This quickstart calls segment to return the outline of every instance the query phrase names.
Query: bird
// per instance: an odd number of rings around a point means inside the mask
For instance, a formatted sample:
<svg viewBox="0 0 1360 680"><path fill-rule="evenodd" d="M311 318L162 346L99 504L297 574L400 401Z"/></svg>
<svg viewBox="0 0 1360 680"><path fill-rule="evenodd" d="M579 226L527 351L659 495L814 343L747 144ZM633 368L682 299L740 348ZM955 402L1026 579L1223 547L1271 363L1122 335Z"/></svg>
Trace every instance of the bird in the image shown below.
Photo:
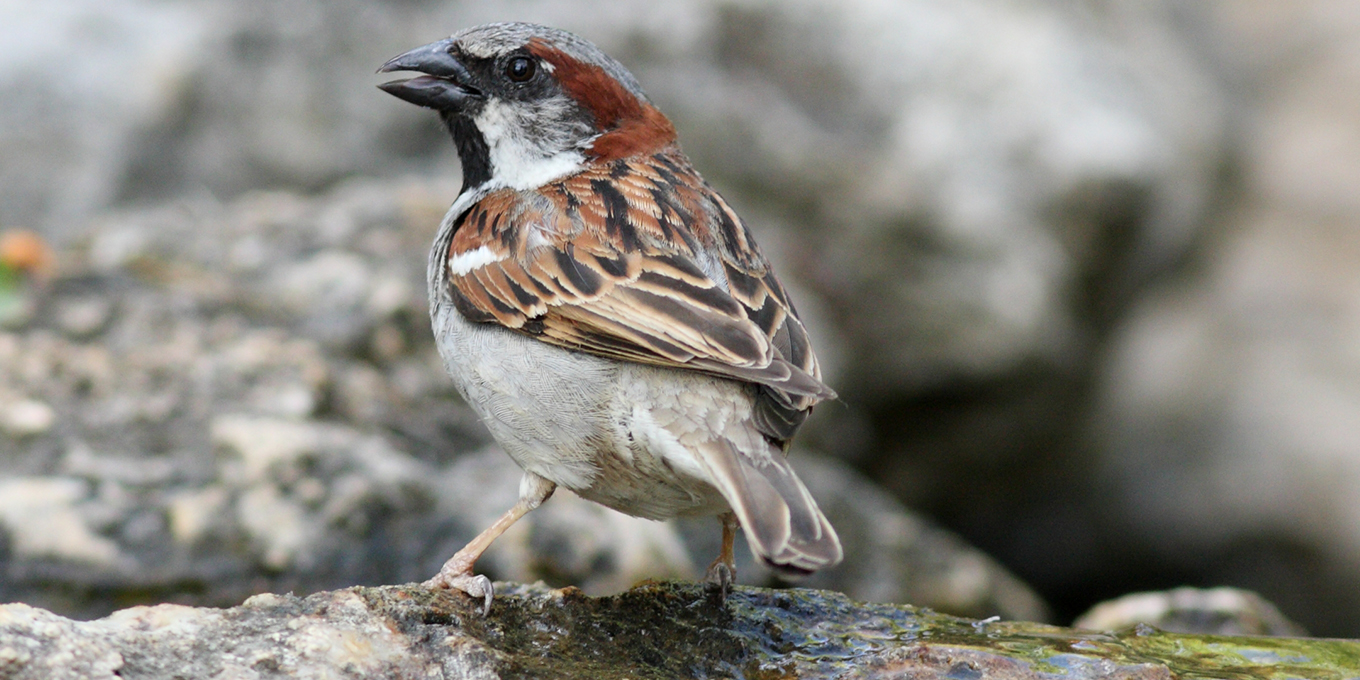
<svg viewBox="0 0 1360 680"><path fill-rule="evenodd" d="M746 224L681 151L674 125L649 99L632 73L591 42L568 31L529 23L505 22L476 26L394 57L378 71L418 74L377 86L394 97L437 112L457 148L464 185L440 224L427 264L430 317L439 354L457 389L523 473L517 504L447 561L426 586L464 591L490 611L494 589L488 577L474 573L475 561L502 532L549 498L558 486L614 510L653 521L685 516L718 516L723 548L705 573L705 583L726 598L735 577L733 542L740 527L753 554L777 574L791 581L841 562L843 550L835 530L786 459L791 440L815 404L837 396L824 382L806 328Z"/></svg>

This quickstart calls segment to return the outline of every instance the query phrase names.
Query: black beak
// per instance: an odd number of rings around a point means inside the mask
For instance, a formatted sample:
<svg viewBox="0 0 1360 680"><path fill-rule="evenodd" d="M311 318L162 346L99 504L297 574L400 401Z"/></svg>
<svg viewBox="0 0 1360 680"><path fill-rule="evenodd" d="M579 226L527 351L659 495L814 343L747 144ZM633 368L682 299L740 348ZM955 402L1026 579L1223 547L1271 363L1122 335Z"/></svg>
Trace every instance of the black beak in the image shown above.
<svg viewBox="0 0 1360 680"><path fill-rule="evenodd" d="M409 79L393 81L379 85L380 89L403 100L420 106L442 111L460 111L470 99L482 99L482 93L473 86L474 79L464 65L450 53L454 43L450 38L413 49L386 62L377 72L410 71L428 74Z"/></svg>

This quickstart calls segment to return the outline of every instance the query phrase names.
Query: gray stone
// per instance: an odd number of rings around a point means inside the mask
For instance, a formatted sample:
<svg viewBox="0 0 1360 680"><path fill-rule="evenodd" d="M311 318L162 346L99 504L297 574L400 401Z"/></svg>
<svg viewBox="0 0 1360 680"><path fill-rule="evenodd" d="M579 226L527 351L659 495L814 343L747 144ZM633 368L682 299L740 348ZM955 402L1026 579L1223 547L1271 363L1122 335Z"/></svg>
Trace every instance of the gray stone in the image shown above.
<svg viewBox="0 0 1360 680"><path fill-rule="evenodd" d="M1240 114L1234 140L1239 166L1215 232L1191 272L1161 285L1139 301L1117 332L1101 375L1097 413L1091 430L1104 500L1127 561L1157 562L1176 574L1195 573L1197 582L1232 584L1259 592L1318 635L1360 635L1360 433L1360 356L1355 351L1360 320L1360 277L1354 264L1360 248L1353 226L1360 218L1355 188L1360 179L1360 149L1354 123L1360 111L1355 54L1360 45L1360 9L1343 3L1307 2L1245 7L1228 1L1202 4L1203 43L1223 74Z"/></svg>
<svg viewBox="0 0 1360 680"><path fill-rule="evenodd" d="M91 497L89 485L83 480L67 477L13 477L0 481L0 522L8 534L12 560L53 560L84 564L116 570L124 560L117 542L96 532L82 512L82 507Z"/></svg>
<svg viewBox="0 0 1360 680"><path fill-rule="evenodd" d="M108 321L112 313L111 305L107 300L96 298L74 299L65 301L56 312L55 322L67 335L78 338L91 336L100 330Z"/></svg>
<svg viewBox="0 0 1360 680"><path fill-rule="evenodd" d="M782 253L788 270L822 298L852 350L843 392L850 398L926 390L944 382L1005 376L1029 362L1056 364L1082 360L1092 322L1079 285L1089 277L1122 282L1108 291L1112 302L1184 251L1195 235L1221 149L1220 99L1207 72L1178 41L1162 4L1106 2L1100 10L1063 3L805 2L721 4L695 14L701 27L659 42L653 62L643 57L642 79L689 136L687 147L722 185L741 186L738 203L770 213L791 230Z"/></svg>
<svg viewBox="0 0 1360 680"><path fill-rule="evenodd" d="M0 431L13 437L19 438L44 433L51 429L55 422L56 417L51 407L40 400L26 399L7 399L0 402Z"/></svg>
<svg viewBox="0 0 1360 680"><path fill-rule="evenodd" d="M12 2L0 3L0 98L6 102L0 115L0 225L41 228L70 235L77 224L118 198L129 159L137 153L137 135L157 124L172 107L197 66L208 17L191 3L166 3L137 0L72 0L36 5Z"/></svg>
<svg viewBox="0 0 1360 680"><path fill-rule="evenodd" d="M1286 617L1271 603L1253 592L1232 588L1195 589L1186 587L1167 591L1129 594L1097 605L1076 620L1072 627L1108 631L1128 629L1141 624L1172 632L1212 635L1232 635L1300 637L1307 634L1303 628Z"/></svg>
<svg viewBox="0 0 1360 680"><path fill-rule="evenodd" d="M488 616L461 594L409 586L349 589L307 596L260 594L231 609L199 609L168 604L122 610L97 621L77 622L23 604L0 605L0 677L16 680L323 677L437 678L449 679L558 678L787 677L1040 679L1055 676L1120 680L1236 676L1246 668L1263 677L1343 677L1354 672L1360 642L1329 640L1262 640L1251 638L1182 636L1145 629L1117 634L1094 633L1029 623L958 619L910 607L864 604L834 593L802 589L779 591L739 587L721 604L701 586L652 583L613 597L592 599L575 590L502 583Z"/></svg>

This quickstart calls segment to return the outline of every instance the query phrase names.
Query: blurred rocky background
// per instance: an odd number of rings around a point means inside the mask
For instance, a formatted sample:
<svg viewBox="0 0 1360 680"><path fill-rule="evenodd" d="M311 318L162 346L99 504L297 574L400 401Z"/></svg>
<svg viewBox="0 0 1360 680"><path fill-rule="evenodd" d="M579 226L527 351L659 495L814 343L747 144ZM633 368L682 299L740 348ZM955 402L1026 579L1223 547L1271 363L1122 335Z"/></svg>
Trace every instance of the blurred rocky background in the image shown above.
<svg viewBox="0 0 1360 680"><path fill-rule="evenodd" d="M433 352L423 293L425 251L440 216L458 190L457 160L434 116L379 93L374 69L390 56L476 23L509 18L554 24L587 36L629 66L676 125L695 162L749 220L794 291L842 401L819 409L794 459L847 541L847 563L813 582L868 600L913 602L963 614L1069 620L1098 601L1138 590L1221 585L1255 590L1315 635L1360 635L1360 171L1360 5L1345 2L1243 3L1230 0L838 0L380 2L376 0L0 0L0 234L0 386L0 601L20 600L83 617L146 601L233 604L252 593L422 579L513 499L517 475L453 392ZM618 590L641 578L695 577L716 551L717 522L658 524L631 520L561 494L498 544L481 566L494 577ZM767 579L747 559L739 573L748 584Z"/></svg>

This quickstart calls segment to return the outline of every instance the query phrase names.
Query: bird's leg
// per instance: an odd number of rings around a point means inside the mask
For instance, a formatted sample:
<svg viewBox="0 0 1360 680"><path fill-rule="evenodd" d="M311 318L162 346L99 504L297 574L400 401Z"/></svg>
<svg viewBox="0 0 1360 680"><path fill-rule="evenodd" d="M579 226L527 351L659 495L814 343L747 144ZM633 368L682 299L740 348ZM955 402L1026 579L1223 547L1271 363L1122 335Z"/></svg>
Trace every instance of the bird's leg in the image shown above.
<svg viewBox="0 0 1360 680"><path fill-rule="evenodd" d="M724 601L736 577L736 569L733 549L738 523L735 513L729 512L719 516L722 524L722 545L719 556L711 563L706 572L705 578L706 586L711 590L717 590Z"/></svg>
<svg viewBox="0 0 1360 680"><path fill-rule="evenodd" d="M517 521L551 496L556 487L554 483L527 471L520 483L520 498L514 506L460 550L442 566L438 574L423 584L428 587L460 590L475 598L484 598L483 615L488 614L494 593L491 581L484 575L473 575L473 565L491 543Z"/></svg>

